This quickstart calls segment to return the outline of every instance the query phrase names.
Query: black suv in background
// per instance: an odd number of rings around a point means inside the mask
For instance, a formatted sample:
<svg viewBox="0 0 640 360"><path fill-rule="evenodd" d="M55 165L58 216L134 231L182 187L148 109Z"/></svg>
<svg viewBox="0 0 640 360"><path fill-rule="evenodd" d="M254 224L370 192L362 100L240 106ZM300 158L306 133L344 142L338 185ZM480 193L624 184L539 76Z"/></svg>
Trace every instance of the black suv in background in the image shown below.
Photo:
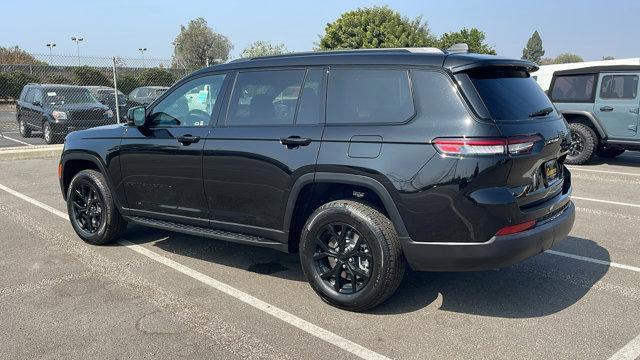
<svg viewBox="0 0 640 360"><path fill-rule="evenodd" d="M362 311L383 302L399 287L407 263L415 270L477 270L508 266L550 248L567 236L574 222L570 174L563 165L571 140L565 122L529 74L537 65L526 61L425 48L305 53L242 60L203 69L183 79L147 107L129 109L128 123L76 132L68 136L59 166L60 183L73 228L82 239L93 244L106 244L120 237L128 222L168 230L299 253L302 268L311 285L324 301L343 309Z"/></svg>
<svg viewBox="0 0 640 360"><path fill-rule="evenodd" d="M107 106L100 103L93 97L88 89L80 86L49 84L28 84L23 89L19 98L16 102L16 119L18 123L20 133L22 137L30 137L33 130L40 131L46 143L50 144L61 141L69 132L103 125L116 123L114 112Z"/></svg>
<svg viewBox="0 0 640 360"><path fill-rule="evenodd" d="M116 93L114 88L105 86L85 86L91 93L97 101L109 107L116 114ZM120 114L124 117L128 109L127 101L127 97L122 92L118 90L117 94L118 106Z"/></svg>
<svg viewBox="0 0 640 360"><path fill-rule="evenodd" d="M145 106L149 104L155 100L163 94L169 88L161 86L142 86L144 87L139 87L133 90L128 96L129 102L130 100L132 106L137 106L141 105Z"/></svg>

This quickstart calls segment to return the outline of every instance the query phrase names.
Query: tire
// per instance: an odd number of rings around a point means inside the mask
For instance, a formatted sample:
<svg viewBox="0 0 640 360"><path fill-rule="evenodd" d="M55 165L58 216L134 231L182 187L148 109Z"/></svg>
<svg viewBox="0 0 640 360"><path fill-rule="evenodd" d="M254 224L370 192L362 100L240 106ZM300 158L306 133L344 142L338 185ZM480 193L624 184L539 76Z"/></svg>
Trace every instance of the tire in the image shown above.
<svg viewBox="0 0 640 360"><path fill-rule="evenodd" d="M397 289L403 278L406 266L405 260L397 234L391 221L379 211L367 204L350 200L337 200L321 206L309 217L303 229L300 242L300 257L302 268L312 288L328 304L348 311L364 311L380 304L390 297Z"/></svg>
<svg viewBox="0 0 640 360"><path fill-rule="evenodd" d="M596 153L599 157L606 158L614 158L620 155L625 152L625 149L621 148L613 147L600 147L596 152Z"/></svg>
<svg viewBox="0 0 640 360"><path fill-rule="evenodd" d="M589 126L579 123L570 123L569 128L572 138L571 150L567 156L565 163L573 165L579 165L587 162L592 159L598 146L598 139L594 131Z"/></svg>
<svg viewBox="0 0 640 360"><path fill-rule="evenodd" d="M103 175L99 172L94 170L82 170L72 178L67 194L67 209L72 226L81 239L90 244L97 245L103 245L117 240L126 229L127 223L122 217L116 207L110 190ZM93 192L93 196L88 196L87 189ZM81 211L83 207L87 211Z"/></svg>
<svg viewBox="0 0 640 360"><path fill-rule="evenodd" d="M18 121L19 131L20 135L24 138L28 138L31 137L31 130L23 119L19 119Z"/></svg>
<svg viewBox="0 0 640 360"><path fill-rule="evenodd" d="M52 130L50 123L46 120L43 124L42 130L43 134L43 138L47 144L52 144L56 143L56 137Z"/></svg>

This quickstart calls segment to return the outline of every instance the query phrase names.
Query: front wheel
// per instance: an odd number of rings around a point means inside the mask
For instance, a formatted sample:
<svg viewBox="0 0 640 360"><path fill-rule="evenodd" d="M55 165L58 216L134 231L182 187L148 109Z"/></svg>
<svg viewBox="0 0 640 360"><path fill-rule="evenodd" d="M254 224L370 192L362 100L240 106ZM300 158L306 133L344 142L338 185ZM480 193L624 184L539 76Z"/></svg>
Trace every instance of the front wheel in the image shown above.
<svg viewBox="0 0 640 360"><path fill-rule="evenodd" d="M571 147L566 159L565 163L573 165L578 165L583 164L591 160L594 155L598 145L598 139L594 131L589 126L579 123L570 123L569 128L572 140Z"/></svg>
<svg viewBox="0 0 640 360"><path fill-rule="evenodd" d="M31 130L28 126L24 120L25 119L20 119L18 122L19 127L19 131L20 135L24 138L28 138L31 137Z"/></svg>
<svg viewBox="0 0 640 360"><path fill-rule="evenodd" d="M50 123L48 122L44 122L43 127L43 138L47 144L51 144L55 143L56 139L55 138L55 134L54 134Z"/></svg>
<svg viewBox="0 0 640 360"><path fill-rule="evenodd" d="M324 301L336 307L351 311L363 311L374 307L383 302L395 292L402 280L405 269L405 259L394 226L386 216L371 206L353 200L337 200L319 207L309 218L304 227L300 242L300 257L303 270L311 286Z"/></svg>
<svg viewBox="0 0 640 360"><path fill-rule="evenodd" d="M100 172L93 170L82 170L72 178L67 194L67 208L69 217L74 230L85 242L96 245L108 244L119 238L126 228L127 223L121 216L115 205L112 195L104 177Z"/></svg>

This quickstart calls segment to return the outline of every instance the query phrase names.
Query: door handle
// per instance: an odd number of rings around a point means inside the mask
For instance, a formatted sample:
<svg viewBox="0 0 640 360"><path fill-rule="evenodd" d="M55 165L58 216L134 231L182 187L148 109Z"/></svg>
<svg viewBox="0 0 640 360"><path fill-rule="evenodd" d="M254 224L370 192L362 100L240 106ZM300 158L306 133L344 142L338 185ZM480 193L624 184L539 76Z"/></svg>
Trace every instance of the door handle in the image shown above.
<svg viewBox="0 0 640 360"><path fill-rule="evenodd" d="M610 106L603 106L605 107L600 107L600 111L603 112L610 112L614 110L614 108Z"/></svg>
<svg viewBox="0 0 640 360"><path fill-rule="evenodd" d="M290 136L286 138L281 138L280 141L281 144L287 146L287 148L292 149L302 146L307 146L313 141L309 138L302 138L298 136Z"/></svg>
<svg viewBox="0 0 640 360"><path fill-rule="evenodd" d="M196 143L200 141L200 137L198 136L194 136L187 134L188 135L184 135L177 138L178 142L182 143L183 145L187 146L193 143Z"/></svg>

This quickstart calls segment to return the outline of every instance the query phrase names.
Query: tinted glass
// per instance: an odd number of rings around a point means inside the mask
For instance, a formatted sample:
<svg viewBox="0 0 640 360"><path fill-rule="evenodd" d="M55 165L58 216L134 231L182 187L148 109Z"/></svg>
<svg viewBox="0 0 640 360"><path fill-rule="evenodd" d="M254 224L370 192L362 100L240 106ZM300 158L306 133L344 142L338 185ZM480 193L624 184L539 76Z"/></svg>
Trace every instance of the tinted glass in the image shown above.
<svg viewBox="0 0 640 360"><path fill-rule="evenodd" d="M321 97L323 86L323 69L310 69L307 73L300 98L300 102L297 115L296 124L317 124L321 122L320 116L321 114Z"/></svg>
<svg viewBox="0 0 640 360"><path fill-rule="evenodd" d="M579 102L577 101L589 102L592 100L594 91L595 75L591 74L586 75L564 76L557 77L554 82L553 87L551 90L551 99L558 102L567 101Z"/></svg>
<svg viewBox="0 0 640 360"><path fill-rule="evenodd" d="M281 125L292 124L303 79L305 74L305 70L274 70L270 71L261 71L238 73L228 111L226 124L230 126L273 125Z"/></svg>
<svg viewBox="0 0 640 360"><path fill-rule="evenodd" d="M637 95L638 85L638 76L634 75L607 75L602 78L600 93L600 98L605 99L635 99Z"/></svg>
<svg viewBox="0 0 640 360"><path fill-rule="evenodd" d="M35 90L33 89L28 89L26 94L25 97L24 101L30 103L32 103L34 99Z"/></svg>
<svg viewBox="0 0 640 360"><path fill-rule="evenodd" d="M43 98L42 91L40 90L34 90L34 97L33 102L37 102L41 104L43 103Z"/></svg>
<svg viewBox="0 0 640 360"><path fill-rule="evenodd" d="M532 114L547 108L553 108L552 103L540 87L527 71L514 68L496 67L476 69L468 73L471 80L490 114L491 118L497 121L504 120L518 120L529 119ZM555 114L555 110L550 113Z"/></svg>
<svg viewBox="0 0 640 360"><path fill-rule="evenodd" d="M327 99L327 123L402 123L414 115L414 108L409 81L408 72L403 70L363 69L335 69L330 71Z"/></svg>
<svg viewBox="0 0 640 360"><path fill-rule="evenodd" d="M139 88L136 94L137 97L147 97L150 95L151 91L151 89L147 88Z"/></svg>
<svg viewBox="0 0 640 360"><path fill-rule="evenodd" d="M96 103L97 101L89 91L85 89L71 88L52 88L44 90L44 102L51 105L76 104L83 104Z"/></svg>
<svg viewBox="0 0 640 360"><path fill-rule="evenodd" d="M213 110L218 100L218 96L222 87L225 76L223 73L218 75L206 76L189 81L177 88L155 106L150 115L152 126L205 126L209 124Z"/></svg>

